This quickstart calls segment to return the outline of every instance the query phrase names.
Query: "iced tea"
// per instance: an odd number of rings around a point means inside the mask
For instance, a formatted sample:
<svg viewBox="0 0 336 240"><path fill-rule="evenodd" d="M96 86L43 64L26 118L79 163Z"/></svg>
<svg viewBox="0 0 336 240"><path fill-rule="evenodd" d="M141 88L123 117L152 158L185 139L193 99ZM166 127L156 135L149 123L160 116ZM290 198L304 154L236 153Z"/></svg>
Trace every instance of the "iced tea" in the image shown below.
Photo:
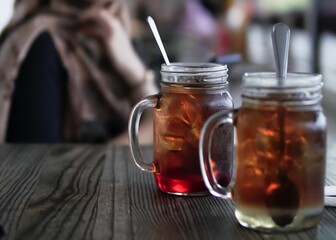
<svg viewBox="0 0 336 240"><path fill-rule="evenodd" d="M226 92L221 91L205 92L201 85L197 88L185 90L181 89L175 89L170 86L169 90L162 86L162 94L160 98L159 107L154 110L154 153L155 179L159 188L165 192L190 195L208 192L203 180L200 169L198 148L200 132L204 123L209 116L216 112L233 107L231 96ZM222 161L224 156L230 156L232 152L233 136L233 130L232 126L222 126L217 132L214 138L213 148L214 164L219 161ZM230 177L227 173L227 169L218 170L218 180L225 184L230 183ZM218 165L228 169L230 165ZM224 145L222 139L226 136L227 140Z"/></svg>
<svg viewBox="0 0 336 240"><path fill-rule="evenodd" d="M236 204L236 217L241 224L255 227L262 226L266 229L278 226L282 227L290 225L292 229L315 226L319 220L323 208L326 138L325 134L326 120L320 105L296 106L288 106L280 107L270 105L266 106L261 104L256 105L247 103L240 109L236 120L237 130L237 138L236 161L237 167L234 200ZM284 176L282 170L286 172Z"/></svg>
<svg viewBox="0 0 336 240"><path fill-rule="evenodd" d="M205 122L200 135L200 155L201 171L206 185L213 195L226 199L231 198L235 204L235 215L241 225L250 228L267 232L278 231L284 232L301 230L318 225L324 206L324 189L326 142L326 119L321 104L322 76L318 74L296 73L289 73L280 85L276 73L258 72L256 73L245 73L242 79L242 106L238 109L224 111L214 114ZM236 128L236 137L235 180L228 185L220 185L213 179L214 171L209 153L212 134L222 123L232 123ZM227 161L224 157L222 161Z"/></svg>

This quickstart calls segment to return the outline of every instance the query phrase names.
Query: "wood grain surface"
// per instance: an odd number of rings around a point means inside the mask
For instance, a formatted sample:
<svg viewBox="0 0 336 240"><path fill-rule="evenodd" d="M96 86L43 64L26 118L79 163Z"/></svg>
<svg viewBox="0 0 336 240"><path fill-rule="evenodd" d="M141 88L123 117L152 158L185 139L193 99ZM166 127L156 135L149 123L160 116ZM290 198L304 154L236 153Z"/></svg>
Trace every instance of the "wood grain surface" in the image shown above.
<svg viewBox="0 0 336 240"><path fill-rule="evenodd" d="M179 197L166 194L157 190L152 174L143 172L136 168L132 160L127 146L77 145L0 145L0 223L5 233L1 239L180 239L313 239L336 239L336 208L325 208L321 223L315 228L295 233L283 234L266 234L243 228L236 221L234 215L234 205L228 200L222 200L212 196L194 197ZM328 154L328 163L326 185L336 184L336 153L331 151ZM151 161L152 147L143 147L144 156Z"/></svg>

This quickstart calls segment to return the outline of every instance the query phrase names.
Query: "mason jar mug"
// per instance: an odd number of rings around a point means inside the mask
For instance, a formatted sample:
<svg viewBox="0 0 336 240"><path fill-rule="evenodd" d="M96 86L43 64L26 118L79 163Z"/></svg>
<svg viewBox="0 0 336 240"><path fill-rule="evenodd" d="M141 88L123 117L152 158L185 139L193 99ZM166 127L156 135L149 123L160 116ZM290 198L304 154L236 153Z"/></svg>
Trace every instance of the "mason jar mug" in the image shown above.
<svg viewBox="0 0 336 240"><path fill-rule="evenodd" d="M135 106L130 116L129 127L130 150L137 166L142 170L154 173L156 184L161 191L179 195L197 195L210 194L203 181L199 161L199 138L201 129L204 123L209 116L222 110L233 108L233 102L228 90L227 71L227 67L222 65L210 63L173 63L169 65L162 65L161 72L160 92L156 95L146 97ZM144 110L149 108L153 108L154 127L153 150L153 160L149 160L145 161L141 153L138 138L138 127L141 115ZM221 128L214 138L226 139L225 145L214 146L217 157L214 161L220 160L223 156L228 156L232 153L233 135L233 128L230 126ZM226 182L227 177L225 174L220 178Z"/></svg>
<svg viewBox="0 0 336 240"><path fill-rule="evenodd" d="M316 226L319 221L324 208L324 193L326 146L326 120L321 104L321 97L322 78L320 74L289 73L283 84L279 87L275 73L248 73L243 76L242 93L242 105L239 109L223 111L210 117L204 125L200 139L200 156L202 173L207 186L214 195L224 198L231 198L235 203L235 216L241 225L251 228L264 231L294 231ZM220 185L213 176L215 166L212 162L212 142L217 141L213 136L219 126L228 124L236 127L235 169L234 176L235 181L227 185ZM226 157L222 158L221 164L227 165ZM223 137L222 143L224 146L226 141Z"/></svg>

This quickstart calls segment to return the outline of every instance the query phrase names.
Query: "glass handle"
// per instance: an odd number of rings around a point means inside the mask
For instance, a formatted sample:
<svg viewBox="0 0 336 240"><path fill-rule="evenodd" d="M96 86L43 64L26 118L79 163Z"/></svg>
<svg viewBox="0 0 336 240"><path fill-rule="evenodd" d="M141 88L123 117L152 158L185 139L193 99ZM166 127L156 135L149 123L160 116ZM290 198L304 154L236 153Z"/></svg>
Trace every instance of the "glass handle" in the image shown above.
<svg viewBox="0 0 336 240"><path fill-rule="evenodd" d="M233 118L235 111L233 108L232 110L222 111L217 113L213 115L207 120L203 126L200 136L199 148L200 162L202 175L205 183L210 192L215 196L220 197L226 199L231 197L231 183L224 187L219 184L216 179L213 173L214 172L212 168L211 161L211 147L212 143L213 135L215 131L220 125L225 124L230 124L234 125L233 122ZM233 161L232 156L231 155L230 164L232 167Z"/></svg>
<svg viewBox="0 0 336 240"><path fill-rule="evenodd" d="M154 170L152 163L151 163L144 161L141 151L141 150L139 142L139 128L140 120L141 116L145 109L149 108L153 108L157 106L158 100L158 95L152 95L145 98L135 105L131 112L129 121L128 130L129 140L130 144L129 145L131 154L135 163L141 170L149 172L153 172Z"/></svg>

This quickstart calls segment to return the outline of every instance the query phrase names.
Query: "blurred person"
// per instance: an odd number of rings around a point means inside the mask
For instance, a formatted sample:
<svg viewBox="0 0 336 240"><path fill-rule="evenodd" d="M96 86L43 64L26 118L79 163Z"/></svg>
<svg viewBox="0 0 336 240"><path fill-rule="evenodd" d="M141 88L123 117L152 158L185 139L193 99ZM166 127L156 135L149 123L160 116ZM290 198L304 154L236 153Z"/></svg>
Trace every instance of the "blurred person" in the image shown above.
<svg viewBox="0 0 336 240"><path fill-rule="evenodd" d="M130 17L125 6L122 1L90 0L16 0L13 16L0 38L0 142L46 142L50 143L65 142L105 142L110 141L126 143L128 119L132 106L146 95L156 93L157 89L153 75L142 62L132 45L129 33ZM146 118L142 125L144 136L139 138L145 143L151 142L152 125L150 117Z"/></svg>

